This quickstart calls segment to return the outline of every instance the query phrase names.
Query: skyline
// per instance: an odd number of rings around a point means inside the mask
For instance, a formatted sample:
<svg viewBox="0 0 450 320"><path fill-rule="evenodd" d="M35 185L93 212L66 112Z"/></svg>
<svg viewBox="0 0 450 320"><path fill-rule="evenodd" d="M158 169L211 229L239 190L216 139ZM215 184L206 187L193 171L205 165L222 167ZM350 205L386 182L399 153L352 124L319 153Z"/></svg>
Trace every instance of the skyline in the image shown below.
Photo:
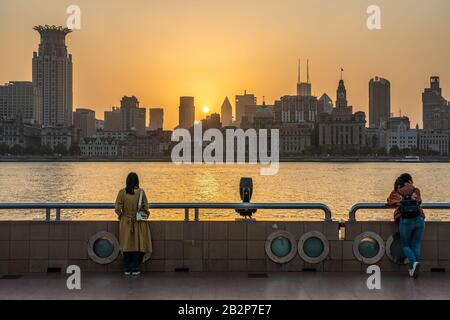
<svg viewBox="0 0 450 320"><path fill-rule="evenodd" d="M158 1L151 2L158 11L146 10L150 4L137 0L122 13L126 20L115 19L111 28L101 22L110 14L123 7L117 2L108 2L108 7L101 6L101 1L92 2L78 1L82 11L82 29L74 31L67 39L68 49L74 60L74 109L85 107L95 110L99 119L103 118L103 112L119 104L121 96L135 94L146 108L163 106L165 110L165 128L172 129L178 122L179 96L194 96L196 100L196 120L202 119L202 107L208 105L211 113L220 113L220 108L226 96L233 100L235 95L246 90L256 95L260 104L264 95L268 104L284 95L294 94L297 80L297 59L302 57L302 80L306 80L306 59L310 59L310 72L313 94L319 97L325 92L335 101L335 89L340 76L340 67L345 69L344 77L348 91L349 104L354 106L354 110L368 112L369 80L376 75L388 79L392 86L392 112L398 115L400 109L411 118L412 123L422 125L422 109L421 94L428 85L430 76L440 76L444 96L448 97L450 90L450 76L447 70L450 45L439 39L448 39L450 34L443 7L450 6L448 2L434 0L435 6L418 3L405 8L400 5L407 1L398 1L394 4L378 0L382 8L383 28L379 31L369 31L365 26L367 1L355 1L344 10L334 3L319 1L320 10L310 8L308 2L282 1L287 6L282 8L270 0L258 5L256 16L273 18L280 10L287 14L296 9L306 7L305 22L288 23L284 21L261 25L261 19L244 28L236 20L229 20L231 31L220 24L230 17L230 8L252 9L253 0L246 3L211 1L194 9L207 14L202 23L195 20L183 30L174 30L168 21L154 29L145 27L144 21L157 26L156 20L185 14L186 18L197 15L184 2L174 1L167 5ZM37 1L20 1L0 0L0 18L1 51L6 54L0 62L0 83L22 80L31 81L31 58L39 43L39 35L31 29L36 24L65 24L68 1L39 1L45 12L38 12L29 4ZM202 38L209 47L222 41L223 46L207 51L198 46ZM434 15L424 14L425 19L418 22L413 18L417 11L434 11ZM255 38L236 39L234 30L246 31ZM10 19L17 20L15 35L7 32ZM155 36L155 48L141 39L143 35ZM413 15L402 13L401 19L394 21L393 13L401 9ZM347 23L327 29L340 18ZM93 55L90 44L95 42L99 44ZM332 19L319 25L316 20L320 13L321 20ZM384 57L379 57L372 49L382 50ZM312 39L314 32L320 32L321 39ZM409 65L412 60L421 62L413 68ZM247 51L233 45L242 45L253 50ZM360 18L346 20L357 12ZM138 45L133 55L126 49L133 48ZM185 48L185 53L173 49L179 47ZM27 20L22 22L17 16L26 16ZM178 10L173 8L173 2L179 3ZM125 18L136 15L133 22ZM105 12L94 17L93 12ZM331 48L326 53L320 50L324 48ZM208 34L202 27L208 25ZM422 60L414 58L418 55L422 56ZM335 41L339 46L329 45ZM402 56L393 55L403 52Z"/></svg>

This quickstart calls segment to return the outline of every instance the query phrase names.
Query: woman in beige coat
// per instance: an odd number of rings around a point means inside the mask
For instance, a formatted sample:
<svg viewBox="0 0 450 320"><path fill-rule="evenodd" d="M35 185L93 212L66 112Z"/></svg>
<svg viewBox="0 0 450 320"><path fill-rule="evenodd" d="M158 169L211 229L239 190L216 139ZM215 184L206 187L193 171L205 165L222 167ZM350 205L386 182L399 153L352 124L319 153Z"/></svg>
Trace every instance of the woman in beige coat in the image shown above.
<svg viewBox="0 0 450 320"><path fill-rule="evenodd" d="M139 179L136 173L130 173L127 178L126 183L126 188L121 190L117 197L115 205L115 211L120 221L119 226L119 238L120 248L123 254L124 260L124 268L126 276L140 276L139 266L142 262L144 254L152 252L152 246L150 230L147 221L136 221L136 215L138 211L148 211L148 202L144 191L139 188ZM142 201L141 208L138 208L139 197L142 191Z"/></svg>

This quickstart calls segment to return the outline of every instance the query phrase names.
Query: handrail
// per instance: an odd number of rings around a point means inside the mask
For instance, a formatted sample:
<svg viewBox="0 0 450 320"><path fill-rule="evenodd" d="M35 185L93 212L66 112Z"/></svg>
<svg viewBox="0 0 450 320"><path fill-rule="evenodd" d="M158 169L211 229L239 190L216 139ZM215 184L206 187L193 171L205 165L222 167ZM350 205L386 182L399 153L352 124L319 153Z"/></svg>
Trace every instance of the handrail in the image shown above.
<svg viewBox="0 0 450 320"><path fill-rule="evenodd" d="M394 209L396 208L383 203L357 203L350 209L349 214L349 221L354 222L356 221L356 212L363 209L375 210L388 209ZM450 209L450 203L425 203L420 206L424 209L437 210L446 210Z"/></svg>
<svg viewBox="0 0 450 320"><path fill-rule="evenodd" d="M274 210L278 209L287 210L294 209L309 210L323 210L325 217L325 221L332 221L332 214L330 209L327 205L320 203L149 203L149 209L185 209L185 221L189 221L189 209L195 209L195 221L199 221L199 209L263 209ZM56 209L56 221L60 221L61 209L114 209L115 205L112 203L0 203L0 210L11 209L9 210L28 209L46 209L46 220L51 221L51 209Z"/></svg>

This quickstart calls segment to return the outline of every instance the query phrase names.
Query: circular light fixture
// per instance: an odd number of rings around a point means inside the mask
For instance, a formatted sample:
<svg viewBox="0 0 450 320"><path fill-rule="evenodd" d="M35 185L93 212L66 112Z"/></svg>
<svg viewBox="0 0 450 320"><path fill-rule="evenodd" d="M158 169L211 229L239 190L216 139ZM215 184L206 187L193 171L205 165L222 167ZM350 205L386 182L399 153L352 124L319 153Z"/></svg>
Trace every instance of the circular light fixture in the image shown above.
<svg viewBox="0 0 450 320"><path fill-rule="evenodd" d="M373 232L365 232L355 237L353 245L353 251L356 258L360 261L364 263L369 265L377 263L381 260L385 253L385 245L383 239L377 234Z"/></svg>
<svg viewBox="0 0 450 320"><path fill-rule="evenodd" d="M291 261L295 257L297 250L297 245L294 236L290 233L286 231L277 231L268 236L266 241L265 248L266 253L270 260L278 264L285 264Z"/></svg>
<svg viewBox="0 0 450 320"><path fill-rule="evenodd" d="M120 252L119 243L117 239L114 235L106 231L102 231L97 233L91 237L88 243L88 254L91 259L95 262L103 265L111 263L117 258Z"/></svg>
<svg viewBox="0 0 450 320"><path fill-rule="evenodd" d="M329 251L329 243L324 234L320 232L316 231L312 231L304 234L300 239L298 245L298 252L300 256L305 262L313 264L317 264L323 261L328 257Z"/></svg>
<svg viewBox="0 0 450 320"><path fill-rule="evenodd" d="M401 245L400 237L400 233L397 233L389 237L386 243L386 254L394 264L403 265L408 264L408 261L406 257L403 252Z"/></svg>

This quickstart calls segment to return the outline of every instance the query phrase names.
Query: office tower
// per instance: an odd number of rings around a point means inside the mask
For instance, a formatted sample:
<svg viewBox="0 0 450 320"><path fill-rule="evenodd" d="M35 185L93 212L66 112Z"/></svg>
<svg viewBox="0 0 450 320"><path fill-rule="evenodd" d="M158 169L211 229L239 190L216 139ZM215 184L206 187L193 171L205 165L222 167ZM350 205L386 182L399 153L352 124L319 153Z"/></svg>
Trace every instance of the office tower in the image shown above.
<svg viewBox="0 0 450 320"><path fill-rule="evenodd" d="M297 90L297 94L298 96L307 97L311 96L312 90L312 89L309 77L309 59L307 62L307 81L306 83L301 81L301 64L299 59L298 70L298 75Z"/></svg>
<svg viewBox="0 0 450 320"><path fill-rule="evenodd" d="M378 128L380 127L385 128L390 117L391 111L391 89L390 82L387 80L379 77L375 77L369 81L369 124L370 128Z"/></svg>
<svg viewBox="0 0 450 320"><path fill-rule="evenodd" d="M79 138L91 137L91 136L95 135L96 131L96 126L95 111L89 109L83 108L77 108L73 115L73 123L75 128L80 130L79 134Z"/></svg>
<svg viewBox="0 0 450 320"><path fill-rule="evenodd" d="M130 97L124 96L121 101L121 105L120 109L121 115L121 131L134 131L138 134L141 135L145 134L146 124L146 108L139 108L139 103L138 99L134 96Z"/></svg>
<svg viewBox="0 0 450 320"><path fill-rule="evenodd" d="M257 102L257 100L254 94L248 94L245 90L244 95L236 95L235 99L236 119L236 126L240 127L241 126L242 118L244 117L246 108L248 106L256 106Z"/></svg>
<svg viewBox="0 0 450 320"><path fill-rule="evenodd" d="M117 132L121 131L122 126L121 123L121 113L120 109L116 107L112 107L112 109L113 110L104 112L104 130L108 132Z"/></svg>
<svg viewBox="0 0 450 320"><path fill-rule="evenodd" d="M149 123L149 129L152 131L160 129L163 129L164 115L164 110L161 108L151 108L149 111L150 116Z"/></svg>
<svg viewBox="0 0 450 320"><path fill-rule="evenodd" d="M41 120L42 112L41 107L40 90L34 86L32 82L22 81L13 81L1 86L0 87L0 119L10 120L13 119L20 118L27 123L40 124L42 119Z"/></svg>
<svg viewBox="0 0 450 320"><path fill-rule="evenodd" d="M68 53L64 38L72 31L67 28L52 26L37 26L33 28L41 35L41 40L38 51L33 53L32 67L33 79L33 84L41 91L42 119L43 126L60 126L67 127L72 125L73 94L72 83L72 56Z"/></svg>
<svg viewBox="0 0 450 320"><path fill-rule="evenodd" d="M224 127L233 125L232 124L232 106L228 98L229 97L226 97L222 105L221 110L221 114L222 124Z"/></svg>
<svg viewBox="0 0 450 320"><path fill-rule="evenodd" d="M195 118L195 110L194 97L180 97L179 116L179 128L190 129L194 126Z"/></svg>
<svg viewBox="0 0 450 320"><path fill-rule="evenodd" d="M424 130L439 130L437 129L450 130L450 107L449 103L442 95L442 90L440 87L440 78L436 76L432 76L430 80L430 88L426 88L422 94L423 110L423 114Z"/></svg>

